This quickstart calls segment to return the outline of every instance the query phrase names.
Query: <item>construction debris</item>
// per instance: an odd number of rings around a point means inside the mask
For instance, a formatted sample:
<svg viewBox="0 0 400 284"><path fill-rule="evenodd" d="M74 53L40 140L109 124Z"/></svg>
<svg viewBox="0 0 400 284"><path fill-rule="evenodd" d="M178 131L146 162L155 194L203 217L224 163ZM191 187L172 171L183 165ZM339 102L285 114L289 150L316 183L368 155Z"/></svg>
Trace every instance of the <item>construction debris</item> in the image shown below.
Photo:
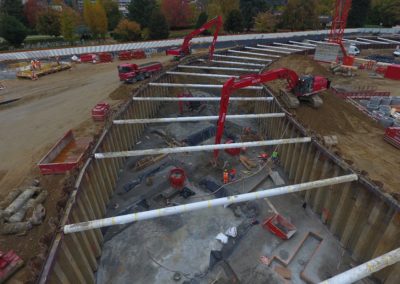
<svg viewBox="0 0 400 284"><path fill-rule="evenodd" d="M250 160L247 156L243 155L240 155L239 159L242 164L247 170L251 171L252 169L257 167L257 164Z"/></svg>
<svg viewBox="0 0 400 284"><path fill-rule="evenodd" d="M276 273L277 273L285 279L290 280L292 276L291 270L282 266L278 265L274 268L274 269Z"/></svg>
<svg viewBox="0 0 400 284"><path fill-rule="evenodd" d="M0 252L0 284L5 283L9 277L10 277L23 266L24 262L23 261L14 251L11 250L5 253L1 251Z"/></svg>

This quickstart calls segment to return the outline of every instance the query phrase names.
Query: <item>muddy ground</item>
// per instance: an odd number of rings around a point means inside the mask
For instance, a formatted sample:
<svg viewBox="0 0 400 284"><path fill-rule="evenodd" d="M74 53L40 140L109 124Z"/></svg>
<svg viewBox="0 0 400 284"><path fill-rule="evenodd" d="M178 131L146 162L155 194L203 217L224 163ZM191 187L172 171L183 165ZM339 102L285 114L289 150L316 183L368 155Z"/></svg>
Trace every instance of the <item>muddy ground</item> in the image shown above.
<svg viewBox="0 0 400 284"><path fill-rule="evenodd" d="M47 211L45 222L23 235L0 236L0 251L6 251L12 249L27 263L12 279L18 283L30 282L34 280L39 273L43 262L67 200L69 191L74 180L63 175L41 176L36 164L65 132L72 128L76 137L92 137L101 132L103 127L102 123L92 121L90 112L94 105L102 101L108 102L115 108L129 98L132 91L137 85L121 85L117 73L117 65L121 62L117 60L113 63L97 64L75 64L72 69L42 77L37 81L18 79L1 81L7 88L0 91L0 101L12 99L20 99L12 103L0 106L0 198L4 197L11 189L30 185L35 178L40 179L42 186L49 191L49 195L44 205ZM139 64L151 61L167 62L172 58L163 56L156 56L156 58L137 60Z"/></svg>
<svg viewBox="0 0 400 284"><path fill-rule="evenodd" d="M336 135L338 139L337 153L357 170L362 171L375 183L382 186L383 191L391 193L397 198L400 191L398 175L400 168L400 150L387 143L383 140L384 128L350 104L337 97L330 91L326 91L321 95L324 101L323 106L317 110L304 105L292 112L304 126L315 133L323 135ZM286 67L292 69L301 74L325 75L332 81L332 85L356 89L362 86L376 86L378 90L389 91L396 96L400 96L400 82L386 79L372 79L368 77L367 71L358 71L357 76L349 78L332 75L328 65L322 65L305 56L293 55L282 59L272 64L269 68ZM276 90L283 83L272 83L268 85ZM375 54L379 51L369 51L368 54Z"/></svg>

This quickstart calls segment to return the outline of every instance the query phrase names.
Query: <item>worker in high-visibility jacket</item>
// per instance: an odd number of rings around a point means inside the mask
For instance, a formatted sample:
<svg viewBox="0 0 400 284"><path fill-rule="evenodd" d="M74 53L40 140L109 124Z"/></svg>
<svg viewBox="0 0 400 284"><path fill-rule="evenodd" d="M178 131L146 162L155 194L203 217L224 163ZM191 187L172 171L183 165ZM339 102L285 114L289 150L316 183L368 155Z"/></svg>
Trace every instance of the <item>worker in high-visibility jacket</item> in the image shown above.
<svg viewBox="0 0 400 284"><path fill-rule="evenodd" d="M227 169L225 169L223 173L223 183L226 184L229 182L229 174Z"/></svg>
<svg viewBox="0 0 400 284"><path fill-rule="evenodd" d="M273 151L271 157L273 162L277 162L278 158L278 152L277 151Z"/></svg>

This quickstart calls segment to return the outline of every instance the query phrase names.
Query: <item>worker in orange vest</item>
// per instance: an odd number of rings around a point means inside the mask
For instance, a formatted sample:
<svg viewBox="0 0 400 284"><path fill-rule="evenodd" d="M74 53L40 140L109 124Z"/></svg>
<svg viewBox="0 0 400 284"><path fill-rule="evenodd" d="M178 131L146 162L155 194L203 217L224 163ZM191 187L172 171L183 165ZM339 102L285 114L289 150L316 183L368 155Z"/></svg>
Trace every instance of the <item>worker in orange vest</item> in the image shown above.
<svg viewBox="0 0 400 284"><path fill-rule="evenodd" d="M225 169L223 175L223 183L226 184L229 182L229 174L227 170L228 169Z"/></svg>

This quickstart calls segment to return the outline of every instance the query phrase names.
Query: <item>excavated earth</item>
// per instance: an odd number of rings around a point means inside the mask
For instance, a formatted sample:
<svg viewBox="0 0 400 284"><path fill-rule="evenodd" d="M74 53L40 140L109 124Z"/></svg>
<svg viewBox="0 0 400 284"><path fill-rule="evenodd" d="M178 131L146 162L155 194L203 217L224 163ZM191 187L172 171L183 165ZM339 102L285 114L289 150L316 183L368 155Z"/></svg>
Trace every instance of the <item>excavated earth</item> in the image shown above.
<svg viewBox="0 0 400 284"><path fill-rule="evenodd" d="M336 96L330 91L326 91L321 95L324 101L323 107L316 109L303 105L291 113L314 135L337 135L338 143L335 153L341 157L356 170L365 175L385 192L389 193L399 201L400 189L398 175L400 168L400 150L394 147L383 140L385 129L372 119L344 100ZM331 80L333 86L345 86L349 88L362 85L367 86L373 84L377 86L379 90L385 90L386 83L393 95L400 95L394 88L399 86L399 82L383 79L370 79L364 70L359 72L356 77L348 78L332 75L329 71L329 66L324 66L315 61L311 57L296 55L292 55L275 62L268 69L275 69L281 67L287 67L301 74L309 74L326 76ZM276 93L279 88L283 86L284 82L273 82L268 84Z"/></svg>

